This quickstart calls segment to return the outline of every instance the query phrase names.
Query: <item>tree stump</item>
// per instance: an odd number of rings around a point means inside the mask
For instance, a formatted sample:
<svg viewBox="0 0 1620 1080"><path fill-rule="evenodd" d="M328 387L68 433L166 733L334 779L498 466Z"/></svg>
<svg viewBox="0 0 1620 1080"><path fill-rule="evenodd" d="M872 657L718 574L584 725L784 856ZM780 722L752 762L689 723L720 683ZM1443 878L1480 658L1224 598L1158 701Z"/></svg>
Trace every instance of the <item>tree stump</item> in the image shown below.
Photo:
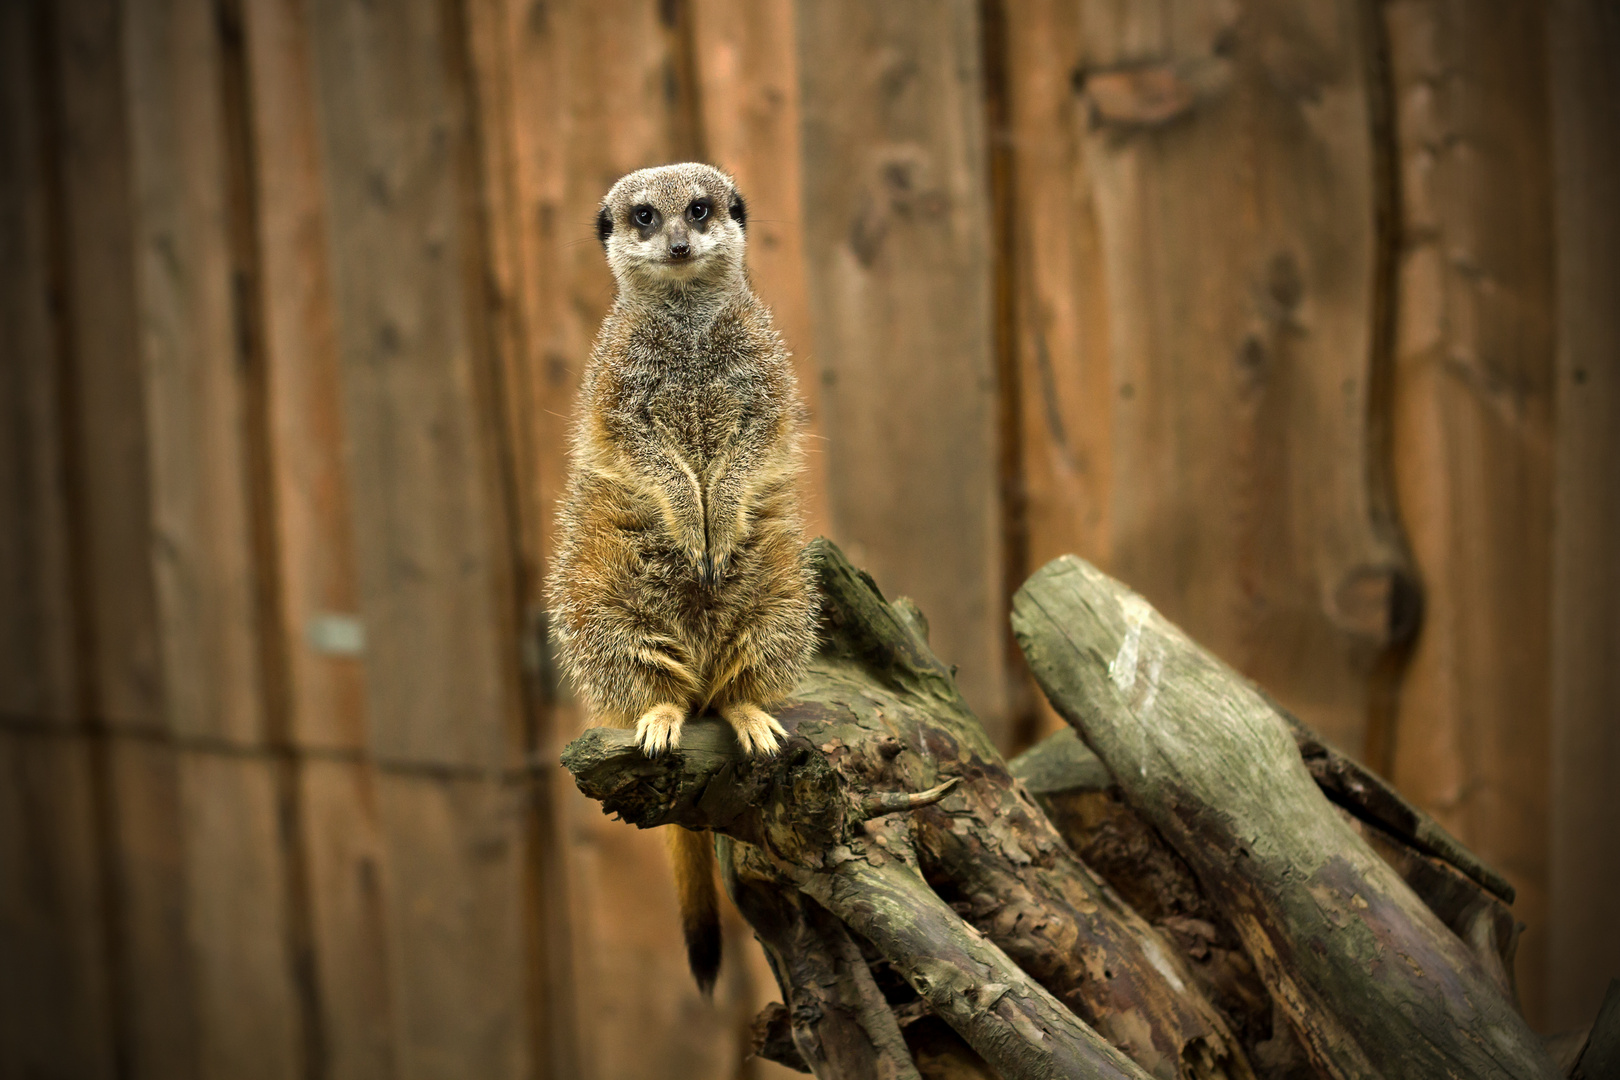
<svg viewBox="0 0 1620 1080"><path fill-rule="evenodd" d="M569 745L562 758L582 791L639 828L671 824L714 831L725 887L760 939L785 998L756 1023L759 1052L821 1077L1182 1077L1557 1076L1511 1002L1511 915L1502 929L1501 879L1371 775L1325 747L1117 583L1073 558L1048 565L1018 594L1014 626L1044 689L1085 740L1053 739L1008 768L928 646L926 621L909 601L891 602L828 541L813 544L824 598L822 647L793 700L777 714L791 737L774 759L744 758L725 724L703 717L686 725L679 750L647 759L627 731L593 728Z"/></svg>

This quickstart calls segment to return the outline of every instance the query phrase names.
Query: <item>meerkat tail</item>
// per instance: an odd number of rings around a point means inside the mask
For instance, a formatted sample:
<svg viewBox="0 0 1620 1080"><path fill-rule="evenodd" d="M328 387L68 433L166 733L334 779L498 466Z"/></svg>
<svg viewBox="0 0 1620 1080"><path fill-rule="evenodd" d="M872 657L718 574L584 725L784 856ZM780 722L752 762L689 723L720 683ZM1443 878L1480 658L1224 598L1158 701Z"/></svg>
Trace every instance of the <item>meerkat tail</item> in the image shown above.
<svg viewBox="0 0 1620 1080"><path fill-rule="evenodd" d="M666 826L665 831L673 868L689 965L701 991L707 997L712 995L720 964L721 944L718 898L714 874L713 838L706 832L693 832L679 826Z"/></svg>

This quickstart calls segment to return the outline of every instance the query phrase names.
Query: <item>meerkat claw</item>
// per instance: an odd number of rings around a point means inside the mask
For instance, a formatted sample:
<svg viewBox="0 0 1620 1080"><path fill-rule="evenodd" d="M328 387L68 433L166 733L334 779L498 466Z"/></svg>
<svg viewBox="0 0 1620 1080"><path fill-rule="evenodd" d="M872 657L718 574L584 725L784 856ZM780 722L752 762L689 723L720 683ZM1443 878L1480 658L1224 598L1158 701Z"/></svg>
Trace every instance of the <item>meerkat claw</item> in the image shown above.
<svg viewBox="0 0 1620 1080"><path fill-rule="evenodd" d="M684 710L672 704L665 703L654 706L637 720L635 728L636 738L644 753L650 757L678 748L681 727L684 721Z"/></svg>
<svg viewBox="0 0 1620 1080"><path fill-rule="evenodd" d="M788 737L788 733L776 719L755 705L744 703L725 707L720 710L722 717L730 723L743 750L750 755L771 756L778 751L781 741Z"/></svg>

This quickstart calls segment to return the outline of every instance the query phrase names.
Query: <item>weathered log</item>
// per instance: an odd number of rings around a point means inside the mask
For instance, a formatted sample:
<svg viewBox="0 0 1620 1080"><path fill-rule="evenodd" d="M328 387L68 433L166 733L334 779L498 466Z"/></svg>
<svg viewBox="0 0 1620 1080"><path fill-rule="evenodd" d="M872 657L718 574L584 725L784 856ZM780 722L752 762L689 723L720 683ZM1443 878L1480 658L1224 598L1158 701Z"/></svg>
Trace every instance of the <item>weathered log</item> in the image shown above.
<svg viewBox="0 0 1620 1080"><path fill-rule="evenodd" d="M670 823L715 831L742 843L729 849L728 880L789 882L872 943L928 1004L1007 1080L1057 1080L1062 1077L1143 1078L1147 1075L1014 964L998 947L963 922L906 862L902 844L890 840L887 853L869 849L857 831L864 822L861 793L849 789L823 753L795 734L775 759L745 758L732 740L729 753L716 750L732 738L728 727L708 718L688 723L678 750L647 759L628 730L590 729L565 748L563 760L582 791L628 821L643 827ZM862 1076L832 1070L851 1063L807 1053L796 1032L794 1037L812 1070L826 1062L828 1077ZM740 897L745 916L760 913L762 895ZM781 942L779 930L767 919L765 934Z"/></svg>
<svg viewBox="0 0 1620 1080"><path fill-rule="evenodd" d="M1103 761L1127 801L1177 850L1238 932L1276 1002L1318 1068L1333 1077L1553 1077L1557 1072L1524 1021L1473 955L1339 817L1307 772L1287 723L1246 681L1188 639L1137 594L1071 555L1047 564L1015 596L1013 626L1032 670L1051 702Z"/></svg>
<svg viewBox="0 0 1620 1080"><path fill-rule="evenodd" d="M1501 994L1512 1002L1517 1000L1513 968L1520 926L1510 910L1500 900L1480 886L1477 880L1463 875L1451 862L1422 852L1407 841L1339 808L1346 822L1389 865L1448 929L1470 948Z"/></svg>
<svg viewBox="0 0 1620 1080"><path fill-rule="evenodd" d="M1345 810L1422 853L1441 860L1510 905L1515 898L1512 885L1425 812L1405 800L1386 780L1325 742L1298 719L1245 679L1244 683L1257 691L1286 721L1306 768L1327 797ZM1068 791L1103 791L1113 783L1106 768L1071 729L1062 730L1021 754L1009 767L1037 796Z"/></svg>
<svg viewBox="0 0 1620 1080"><path fill-rule="evenodd" d="M794 735L778 758L760 762L737 758L724 728L703 720L687 725L679 753L647 760L624 732L588 731L564 755L581 789L639 826L679 823L730 835L755 869L763 851L781 887L814 897L874 946L987 1062L1007 1076L1088 1074L1211 1077L1252 1075L1225 1021L1203 996L1179 959L1146 921L1127 909L1078 861L1048 820L1018 787L923 637L915 609L892 605L830 545L817 543L824 597L824 646L780 720ZM926 791L956 777L961 784L924 808L868 818L908 799L887 797ZM989 1007L969 996L987 986L1010 988ZM874 897L888 905L874 915Z"/></svg>
<svg viewBox="0 0 1620 1080"><path fill-rule="evenodd" d="M1571 1080L1609 1080L1620 1075L1620 978L1611 981L1598 1014L1570 1074Z"/></svg>
<svg viewBox="0 0 1620 1080"><path fill-rule="evenodd" d="M810 1069L797 1048L791 1015L787 1006L780 1002L771 1001L752 1019L750 1031L751 1056L758 1057L803 1073L809 1073Z"/></svg>
<svg viewBox="0 0 1620 1080"><path fill-rule="evenodd" d="M1429 856L1442 860L1509 905L1516 898L1513 886L1426 813L1409 803L1383 778L1326 743L1299 720L1261 691L1260 696L1286 721L1306 768L1326 796L1361 820L1375 826Z"/></svg>
<svg viewBox="0 0 1620 1080"><path fill-rule="evenodd" d="M781 891L769 863L752 873L748 864L758 858L734 851L729 837L717 840L728 891L756 933L784 995L798 1066L819 1076L885 1078L889 1080L921 1080L892 1009L876 985L869 967L843 923L808 898Z"/></svg>
<svg viewBox="0 0 1620 1080"><path fill-rule="evenodd" d="M1488 892L1484 883L1501 876L1363 767L1326 746L1298 720L1279 710L1288 721L1312 778L1374 852L1385 860L1454 934L1471 947L1503 994L1515 999L1513 965L1520 925L1497 896L1513 891L1506 885ZM1108 770L1071 727L1052 734L1008 764L1077 853L1138 912L1182 941L1169 919L1207 920L1216 926L1210 944L1218 948L1225 922L1186 897L1198 888L1164 839L1120 799ZM1212 963L1196 944L1192 969L1209 977L1213 998L1234 1021L1246 1045L1251 1045L1256 1012L1246 997L1250 981L1218 954Z"/></svg>
<svg viewBox="0 0 1620 1080"><path fill-rule="evenodd" d="M1224 1020L1193 985L1183 964L1146 921L1123 906L1075 856L1042 813L1021 793L994 747L926 642L926 622L910 602L886 603L869 577L852 567L834 546L818 541L825 616L824 647L797 690L805 705L815 701L836 708L837 723L821 727L813 740L839 763L840 770L875 787L920 790L957 775L964 783L939 805L869 825L873 845L912 843L925 877L958 912L1081 1017L1153 1075L1247 1076L1250 1072Z"/></svg>
<svg viewBox="0 0 1620 1080"><path fill-rule="evenodd" d="M1311 1072L1305 1057L1287 1023L1276 1023L1275 1011L1266 988L1233 927L1213 901L1205 896L1193 871L1147 821L1124 803L1102 763L1066 728L1010 763L1076 854L1120 895L1123 900L1176 946L1208 998L1224 1011L1258 1076L1292 1079Z"/></svg>

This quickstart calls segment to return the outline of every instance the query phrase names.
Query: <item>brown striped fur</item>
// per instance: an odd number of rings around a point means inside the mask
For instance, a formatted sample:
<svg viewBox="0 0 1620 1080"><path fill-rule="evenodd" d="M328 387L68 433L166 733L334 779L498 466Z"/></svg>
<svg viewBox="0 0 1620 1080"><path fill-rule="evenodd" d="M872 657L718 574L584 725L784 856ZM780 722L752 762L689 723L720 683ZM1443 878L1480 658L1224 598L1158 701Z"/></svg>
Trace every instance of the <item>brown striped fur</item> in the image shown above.
<svg viewBox="0 0 1620 1080"><path fill-rule="evenodd" d="M635 729L648 755L678 745L683 722L710 707L731 724L745 751L774 754L785 731L765 709L791 692L813 647L817 600L803 550L798 491L802 412L792 368L766 308L751 292L744 267L745 209L730 177L708 165L688 164L642 170L618 180L603 202L598 226L619 291L601 328L582 383L548 595L561 659L594 722ZM718 925L709 837L676 830L670 840L689 951L700 985L712 985L718 961Z"/></svg>

